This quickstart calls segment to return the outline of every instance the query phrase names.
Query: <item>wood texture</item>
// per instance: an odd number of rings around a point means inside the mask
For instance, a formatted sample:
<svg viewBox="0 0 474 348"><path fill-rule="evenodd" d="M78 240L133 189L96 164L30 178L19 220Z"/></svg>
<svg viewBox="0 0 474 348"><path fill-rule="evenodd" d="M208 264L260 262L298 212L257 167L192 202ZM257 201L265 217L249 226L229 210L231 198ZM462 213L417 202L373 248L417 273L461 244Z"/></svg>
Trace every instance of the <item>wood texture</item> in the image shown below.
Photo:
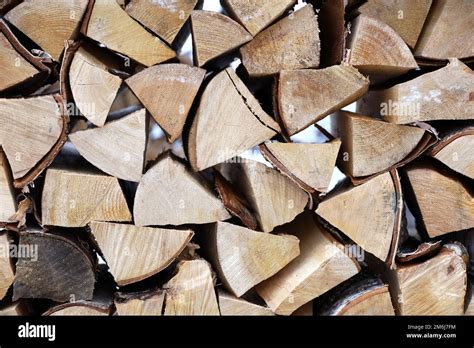
<svg viewBox="0 0 474 348"><path fill-rule="evenodd" d="M200 224L213 222L230 218L229 214L224 207L222 203L205 184L202 178L188 170L183 164L168 153L161 158L157 163L146 172L138 186L135 198L134 209L134 217L136 225L140 226L153 225L180 225L190 223Z"/></svg>
<svg viewBox="0 0 474 348"><path fill-rule="evenodd" d="M297 237L300 241L300 255L274 276L259 284L256 288L258 293L275 313L281 315L289 315L306 303L324 293L359 272L359 266L343 252L340 245L330 238L310 213L305 213L296 218L291 224L282 227L280 231L286 231Z"/></svg>
<svg viewBox="0 0 474 348"><path fill-rule="evenodd" d="M228 17L222 14L215 12L199 10L194 10L191 15L191 20L193 39L194 56L196 65L202 66L213 59L233 50L252 40L252 36L239 24Z"/></svg>
<svg viewBox="0 0 474 348"><path fill-rule="evenodd" d="M105 45L110 49L123 54L146 66L150 66L156 64L169 60L175 57L175 52L171 49L157 37L148 32L130 17L119 5L115 0L102 0L93 2L93 6L88 20L87 25L83 24L82 32L89 37Z"/></svg>
<svg viewBox="0 0 474 348"><path fill-rule="evenodd" d="M42 221L43 225L51 225L69 227L82 227L87 225L91 221L130 221L132 217L129 210L122 191L117 179L113 177L102 175L76 171L52 168L47 170L43 191L41 204L42 208Z"/></svg>
<svg viewBox="0 0 474 348"><path fill-rule="evenodd" d="M181 134L190 109L206 74L205 70L183 64L164 64L145 69L139 73L134 75L126 80L126 83L153 117L154 119L166 133L169 142L175 141Z"/></svg>
<svg viewBox="0 0 474 348"><path fill-rule="evenodd" d="M140 293L120 294L115 298L116 315L132 316L143 315L154 316L161 315L163 307L165 295L163 291L160 290L156 291L151 291Z"/></svg>
<svg viewBox="0 0 474 348"><path fill-rule="evenodd" d="M126 7L126 12L132 17L151 30L157 35L169 44L173 42L178 33L189 17L198 0L166 0L162 1L148 0L131 0Z"/></svg>
<svg viewBox="0 0 474 348"><path fill-rule="evenodd" d="M285 129L290 136L302 130L335 111L355 101L364 95L368 91L369 81L353 67L347 64L343 64L318 70L285 70L280 73L278 85L278 104L279 116Z"/></svg>
<svg viewBox="0 0 474 348"><path fill-rule="evenodd" d="M75 132L70 134L69 138L81 155L95 166L106 173L121 179L135 182L139 182L142 176L144 164L145 149L147 140L147 121L145 108L117 120L107 123L104 127L98 128L92 128Z"/></svg>
<svg viewBox="0 0 474 348"><path fill-rule="evenodd" d="M267 307L261 306L247 301L243 299L236 297L222 290L218 290L218 300L219 304L220 314L224 316L272 316L275 314Z"/></svg>
<svg viewBox="0 0 474 348"><path fill-rule="evenodd" d="M12 181L11 172L7 161L4 153L0 146L0 222L9 222L16 211L16 199Z"/></svg>
<svg viewBox="0 0 474 348"><path fill-rule="evenodd" d="M92 222L90 225L92 232L103 254L113 276L118 285L122 286L136 282L152 276L170 265L191 239L193 235L192 230L177 230L142 227L137 227L133 225L98 222Z"/></svg>
<svg viewBox="0 0 474 348"><path fill-rule="evenodd" d="M4 298L13 282L15 277L15 272L13 267L13 263L10 257L10 246L9 237L7 232L0 232L0 246L2 253L0 257L0 300Z"/></svg>
<svg viewBox="0 0 474 348"><path fill-rule="evenodd" d="M182 261L178 266L178 272L165 286L166 294L164 315L219 315L219 310L210 267L206 261L202 260L192 260L188 261Z"/></svg>
<svg viewBox="0 0 474 348"><path fill-rule="evenodd" d="M262 108L258 102L232 69L228 68L217 75L209 82L201 98L200 103L189 133L188 145L188 158L194 170L203 170L237 155L248 149L253 147L274 136L279 130L279 126Z"/></svg>
<svg viewBox="0 0 474 348"><path fill-rule="evenodd" d="M65 42L76 34L87 7L89 1L85 0L55 1L51 0L39 1L31 0L26 0L8 12L5 16L6 19L31 39L46 52L51 55L54 60L58 61L65 46Z"/></svg>
<svg viewBox="0 0 474 348"><path fill-rule="evenodd" d="M384 262L387 258L390 250L398 208L398 204L393 181L389 173L384 173L359 186L354 187L337 195L330 197L319 204L315 212L332 225L340 230L365 250L371 253ZM359 214L349 215L345 213L345 209L355 209ZM339 207L344 207L344 210Z"/></svg>
<svg viewBox="0 0 474 348"><path fill-rule="evenodd" d="M243 227L223 222L219 222L209 227L207 232L209 240L207 247L211 252L212 261L221 281L235 296L240 297L257 284L270 277L286 266L289 262L299 255L299 239L293 236L269 234L253 231Z"/></svg>
<svg viewBox="0 0 474 348"><path fill-rule="evenodd" d="M277 74L282 70L287 70L319 67L320 60L320 50L319 31L317 18L312 6L309 4L299 10L282 19L258 34L252 41L241 48L242 62L250 76L264 76Z"/></svg>

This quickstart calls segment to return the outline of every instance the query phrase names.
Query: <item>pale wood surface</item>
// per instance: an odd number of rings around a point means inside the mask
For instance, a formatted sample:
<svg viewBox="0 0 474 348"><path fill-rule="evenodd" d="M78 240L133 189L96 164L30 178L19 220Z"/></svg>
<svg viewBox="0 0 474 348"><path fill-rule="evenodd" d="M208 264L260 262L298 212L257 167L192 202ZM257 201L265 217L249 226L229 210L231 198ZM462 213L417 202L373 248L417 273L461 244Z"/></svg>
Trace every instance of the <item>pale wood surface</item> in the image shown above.
<svg viewBox="0 0 474 348"><path fill-rule="evenodd" d="M202 224L229 219L230 215L224 207L223 203L216 196L204 183L201 177L186 168L183 164L168 153L164 156L144 174L137 189L134 206L134 216L135 222L138 226L155 225L178 225L190 223Z"/></svg>
<svg viewBox="0 0 474 348"><path fill-rule="evenodd" d="M189 261L182 261L178 266L178 272L165 286L166 294L164 315L219 315L219 310L210 267L206 261L202 260L193 260Z"/></svg>
<svg viewBox="0 0 474 348"><path fill-rule="evenodd" d="M260 316L272 316L275 314L267 307L261 306L247 301L243 299L236 297L222 290L218 290L218 297L220 314L224 316L226 315L233 316L247 316L251 315Z"/></svg>
<svg viewBox="0 0 474 348"><path fill-rule="evenodd" d="M71 305L64 308L59 309L47 315L49 316L106 316L110 314L94 307L80 304L75 305Z"/></svg>
<svg viewBox="0 0 474 348"><path fill-rule="evenodd" d="M394 315L394 311L388 287L387 285L381 287L360 293L352 296L348 299L348 303L344 306L336 313L337 315L354 316L363 315L361 316L378 315Z"/></svg>
<svg viewBox="0 0 474 348"><path fill-rule="evenodd" d="M473 179L474 179L474 135L464 135L452 141L438 152L434 157L452 169Z"/></svg>
<svg viewBox="0 0 474 348"><path fill-rule="evenodd" d="M178 255L183 250L194 234L191 230L178 230L143 227L137 227L133 225L101 222L91 222L90 226L93 234L102 252L109 267L110 271L118 285L122 286L142 280L155 274L167 267Z"/></svg>
<svg viewBox="0 0 474 348"><path fill-rule="evenodd" d="M315 222L314 217L311 213L305 213L296 218L291 224L281 227L280 231L286 231L300 239L300 255L274 276L259 284L256 289L259 294L276 314L289 315L306 303L319 296L359 272L359 266L341 250L341 245L328 236L319 224Z"/></svg>
<svg viewBox="0 0 474 348"><path fill-rule="evenodd" d="M6 222L10 221L10 218L15 214L16 210L16 200L15 193L13 187L11 174L9 166L4 153L0 146L0 222Z"/></svg>
<svg viewBox="0 0 474 348"><path fill-rule="evenodd" d="M291 136L337 110L359 99L363 94L367 92L369 85L368 79L362 75L353 67L346 64L341 64L323 69L313 70L285 70L280 73L278 87L278 100L279 116L287 131Z"/></svg>
<svg viewBox="0 0 474 348"><path fill-rule="evenodd" d="M263 76L276 74L282 70L300 69L305 68L318 67L320 62L320 50L319 31L317 17L312 6L308 5L284 18L274 24L256 35L252 41L241 48L242 61L248 73L252 76Z"/></svg>
<svg viewBox="0 0 474 348"><path fill-rule="evenodd" d="M126 80L126 83L153 117L154 119L167 134L169 142L172 142L180 136L189 111L197 94L206 73L204 69L189 66L185 64L164 64L148 68L134 75Z"/></svg>
<svg viewBox="0 0 474 348"><path fill-rule="evenodd" d="M104 44L110 49L123 54L131 58L144 65L149 66L166 61L175 57L175 52L171 49L157 37L148 32L134 20L119 6L115 0L101 0L95 2L90 17L87 28L83 29L85 35L99 42Z"/></svg>
<svg viewBox="0 0 474 348"><path fill-rule="evenodd" d="M329 198L320 203L315 212L345 234L364 249L383 261L387 259L390 249L393 236L397 210L397 199L394 184L390 173L384 173L374 178L359 186L354 187ZM347 214L347 209L357 211L357 214Z"/></svg>
<svg viewBox="0 0 474 348"><path fill-rule="evenodd" d="M142 176L144 164L145 148L147 139L146 126L147 121L145 108L117 120L107 123L104 127L87 129L69 134L69 138L81 155L95 166L106 173L121 179L135 182L139 182Z"/></svg>
<svg viewBox="0 0 474 348"><path fill-rule="evenodd" d="M115 301L116 313L119 315L152 315L156 316L162 314L163 304L164 304L165 292L159 292L152 296L144 298L133 298L124 302Z"/></svg>
<svg viewBox="0 0 474 348"><path fill-rule="evenodd" d="M13 283L15 276L12 260L10 259L8 251L10 250L10 246L8 234L5 232L0 232L0 246L2 250L2 254L0 257L0 300L4 298L8 290Z"/></svg>
<svg viewBox="0 0 474 348"><path fill-rule="evenodd" d="M70 0L66 1L48 0L37 1L35 0L25 0L6 14L5 18L19 29L37 44L45 51L51 55L54 60L58 61L61 54L65 46L65 41L71 38L77 31L88 4L88 0Z"/></svg>
<svg viewBox="0 0 474 348"><path fill-rule="evenodd" d="M241 25L225 15L215 12L199 10L194 10L191 14L191 21L193 37L193 43L194 53L196 60L195 65L202 66L211 60L215 58L231 51L250 41L252 37Z"/></svg>
<svg viewBox="0 0 474 348"><path fill-rule="evenodd" d="M198 1L196 0L163 0L159 1L151 0L131 0L126 7L126 12L138 21L151 30L161 38L170 44L173 42L178 33L189 17L193 8L195 7Z"/></svg>
<svg viewBox="0 0 474 348"><path fill-rule="evenodd" d="M92 123L100 127L104 125L108 114L122 82L121 78L108 72L106 65L88 51L81 47L75 53L69 69L69 80L70 86L74 100L78 108L85 117Z"/></svg>
<svg viewBox="0 0 474 348"><path fill-rule="evenodd" d="M237 155L248 149L253 147L274 136L279 129L278 124L267 114L263 110L258 102L237 76L233 70L229 68L215 76L208 84L201 98L200 103L189 134L188 145L188 154L189 160L194 170L202 170L224 161Z"/></svg>
<svg viewBox="0 0 474 348"><path fill-rule="evenodd" d="M131 215L126 202L121 188L117 179L113 177L103 175L79 172L70 170L54 169L47 169L41 204L42 208L42 223L45 225L52 225L68 227L83 227L93 220L102 221L131 221Z"/></svg>

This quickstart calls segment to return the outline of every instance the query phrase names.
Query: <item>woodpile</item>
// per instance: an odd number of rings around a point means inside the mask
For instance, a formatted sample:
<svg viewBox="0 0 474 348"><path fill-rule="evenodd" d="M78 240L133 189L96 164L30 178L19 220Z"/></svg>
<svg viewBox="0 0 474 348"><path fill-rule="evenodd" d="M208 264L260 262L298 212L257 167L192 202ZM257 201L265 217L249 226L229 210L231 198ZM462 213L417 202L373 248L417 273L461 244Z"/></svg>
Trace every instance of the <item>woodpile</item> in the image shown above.
<svg viewBox="0 0 474 348"><path fill-rule="evenodd" d="M474 275L474 120L474 2L469 0L314 0L227 0L219 1L175 0L25 0L0 3L0 315L331 315L473 315L470 284Z"/></svg>

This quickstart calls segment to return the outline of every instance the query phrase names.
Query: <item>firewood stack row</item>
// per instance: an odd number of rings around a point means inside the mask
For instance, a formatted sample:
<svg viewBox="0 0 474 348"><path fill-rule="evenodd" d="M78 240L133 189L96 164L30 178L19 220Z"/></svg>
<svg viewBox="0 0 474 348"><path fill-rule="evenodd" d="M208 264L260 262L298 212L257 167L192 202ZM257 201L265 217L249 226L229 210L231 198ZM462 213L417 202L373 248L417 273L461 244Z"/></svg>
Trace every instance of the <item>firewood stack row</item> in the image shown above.
<svg viewBox="0 0 474 348"><path fill-rule="evenodd" d="M0 2L0 123L0 315L461 315L474 313L469 282L474 270L474 79L474 2L470 0L299 0L179 0L28 0Z"/></svg>

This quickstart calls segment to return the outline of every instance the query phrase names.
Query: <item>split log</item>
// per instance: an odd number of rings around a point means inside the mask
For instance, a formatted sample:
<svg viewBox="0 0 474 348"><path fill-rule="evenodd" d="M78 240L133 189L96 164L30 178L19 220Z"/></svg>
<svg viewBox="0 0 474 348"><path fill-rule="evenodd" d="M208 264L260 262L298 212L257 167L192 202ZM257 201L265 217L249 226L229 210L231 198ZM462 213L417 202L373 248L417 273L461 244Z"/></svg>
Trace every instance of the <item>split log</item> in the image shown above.
<svg viewBox="0 0 474 348"><path fill-rule="evenodd" d="M292 135L304 129L317 121L362 97L367 92L369 85L369 81L354 68L348 64L344 64L317 70L285 70L280 73L278 85L278 114L281 121L288 134Z"/></svg>
<svg viewBox="0 0 474 348"><path fill-rule="evenodd" d="M401 193L397 191L394 181L390 173L383 173L360 185L330 197L320 203L315 212L333 226L337 228L365 250L383 261L388 260L394 235L398 233L397 218L403 206L401 199ZM346 209L355 209L358 214L347 214Z"/></svg>
<svg viewBox="0 0 474 348"><path fill-rule="evenodd" d="M0 300L4 298L13 282L15 277L15 273L11 257L10 247L14 245L10 245L9 237L7 232L0 232L0 253L1 251L0 260Z"/></svg>
<svg viewBox="0 0 474 348"><path fill-rule="evenodd" d="M409 71L417 68L418 66L409 48L395 30L388 25L376 19L362 14L351 22L351 33L348 39L347 46L350 50L348 62L364 74L369 75L370 79L378 82L384 79L401 75Z"/></svg>
<svg viewBox="0 0 474 348"><path fill-rule="evenodd" d="M161 315L164 303L165 293L161 290L152 290L140 292L130 293L120 292L116 294L115 300L116 314L125 316L136 315L142 315L153 316Z"/></svg>
<svg viewBox="0 0 474 348"><path fill-rule="evenodd" d="M315 68L319 66L320 60L320 50L319 31L317 17L314 12L312 5L308 4L299 10L282 19L256 35L254 39L240 49L243 64L250 76L265 76L277 74L282 70L286 70L310 68Z"/></svg>
<svg viewBox="0 0 474 348"><path fill-rule="evenodd" d="M69 68L69 80L71 92L77 107L86 118L92 123L97 126L102 127L105 123L108 114L122 82L121 78L110 73L105 62L81 46L75 53Z"/></svg>
<svg viewBox="0 0 474 348"><path fill-rule="evenodd" d="M386 171L390 168L397 167L401 162L405 163L413 159L426 149L426 140L431 139L431 135L422 128L417 127L394 124L386 122L362 115L349 112L340 111L335 119L334 126L338 128L336 135L342 139L342 149L339 163L346 173L354 177L360 177L367 176Z"/></svg>
<svg viewBox="0 0 474 348"><path fill-rule="evenodd" d="M87 243L77 234L63 233L50 233L30 231L20 233L19 247L23 252L16 265L16 274L13 289L13 301L22 298L44 298L59 302L70 302L92 299L94 290L96 262L94 254L86 247Z"/></svg>
<svg viewBox="0 0 474 348"><path fill-rule="evenodd" d="M194 233L190 230L178 230L142 227L137 227L133 225L99 222L91 222L90 227L93 234L109 268L116 282L120 286L124 286L147 278L159 272L170 265L186 246L191 239Z"/></svg>
<svg viewBox="0 0 474 348"><path fill-rule="evenodd" d="M384 90L372 91L362 98L357 106L357 112L376 117L380 115L387 121L402 124L411 123L419 121L450 120L457 120L474 119L474 106L472 102L472 92L474 84L474 74L470 68L457 59L453 59L447 66Z"/></svg>
<svg viewBox="0 0 474 348"><path fill-rule="evenodd" d="M315 301L312 301L308 302L297 309L290 315L292 316L312 316L314 315L313 308L313 302Z"/></svg>
<svg viewBox="0 0 474 348"><path fill-rule="evenodd" d="M165 64L148 68L134 75L126 80L126 83L153 117L154 119L166 133L169 142L171 143L177 139L181 135L185 122L194 100L204 79L206 72L204 69L189 66L185 64Z"/></svg>
<svg viewBox="0 0 474 348"><path fill-rule="evenodd" d="M42 209L42 221L43 225L48 225L70 227L82 227L87 225L91 221L131 221L131 215L121 188L117 179L113 177L102 175L70 170L54 169L49 169L46 173L45 183L43 189L41 205Z"/></svg>
<svg viewBox="0 0 474 348"><path fill-rule="evenodd" d="M63 145L66 139L67 123L63 102L59 95L46 95L37 97L12 99L0 99L0 141L11 168L15 187L21 187L25 186L35 179L52 161Z"/></svg>
<svg viewBox="0 0 474 348"><path fill-rule="evenodd" d="M164 315L219 315L219 311L218 304L214 288L213 278L209 264L204 260L192 260L190 261L182 261L178 266L177 274L164 286L165 290L165 306Z"/></svg>
<svg viewBox="0 0 474 348"><path fill-rule="evenodd" d="M157 37L152 35L130 17L120 6L115 0L102 0L98 1L92 0L89 3L89 8L81 28L82 33L90 38L103 44L109 49L125 55L138 62L146 66L150 66L175 58L176 53Z"/></svg>
<svg viewBox="0 0 474 348"><path fill-rule="evenodd" d="M320 192L327 192L335 165L341 142L339 139L326 143L289 143L267 142L259 147L265 158L269 161L282 173L290 178L301 188L309 193Z"/></svg>
<svg viewBox="0 0 474 348"><path fill-rule="evenodd" d="M144 164L144 160L147 137L147 120L145 108L117 120L107 123L103 128L93 128L75 132L70 134L69 138L81 155L92 164L106 173L121 179L135 182L139 182L142 176Z"/></svg>
<svg viewBox="0 0 474 348"><path fill-rule="evenodd" d="M248 316L252 315L259 316L272 316L275 314L267 307L261 306L247 301L243 299L236 297L222 290L218 290L218 297L220 314L224 316Z"/></svg>
<svg viewBox="0 0 474 348"><path fill-rule="evenodd" d="M268 232L273 231L274 227L291 221L304 210L308 202L308 194L302 190L286 176L281 174L276 170L256 161L240 159L239 163L227 163L220 165L219 169L222 175L234 185L244 196L249 203L252 210L258 222L260 229L264 232Z"/></svg>
<svg viewBox="0 0 474 348"><path fill-rule="evenodd" d="M306 303L326 292L359 272L360 268L356 262L344 253L342 246L333 239L322 227L311 213L305 213L296 218L291 224L281 227L279 231L288 231L300 240L300 255L274 276L256 286L256 290L274 313L282 315L289 315Z"/></svg>
<svg viewBox="0 0 474 348"><path fill-rule="evenodd" d="M474 227L474 192L467 182L465 183L452 176L449 172L431 165L431 162L423 162L407 166L403 172L405 173L408 185L408 191L412 198L409 202L412 206L414 212L419 218L419 223L431 238L452 232L468 229ZM438 209L442 209L443 213L442 215Z"/></svg>
<svg viewBox="0 0 474 348"><path fill-rule="evenodd" d="M437 144L432 149L429 154L452 169L474 180L474 154L472 150L474 147L474 127L469 127L451 133L446 136Z"/></svg>
<svg viewBox="0 0 474 348"><path fill-rule="evenodd" d="M146 0L131 0L128 4L125 9L127 13L161 38L171 45L182 27L190 16L191 12L198 2L197 0L166 0L162 1Z"/></svg>
<svg viewBox="0 0 474 348"><path fill-rule="evenodd" d="M193 40L194 60L195 64L201 67L210 61L241 46L246 43L252 40L252 36L239 24L228 17L222 14L215 12L199 10L194 10L191 15L191 23Z"/></svg>
<svg viewBox="0 0 474 348"><path fill-rule="evenodd" d="M339 64L343 61L345 49L345 44L347 32L344 19L345 13L345 0L322 0L320 3L320 10L318 14L318 17L320 29L321 53L321 67L327 67Z"/></svg>
<svg viewBox="0 0 474 348"><path fill-rule="evenodd" d="M224 161L271 138L280 130L278 125L262 108L258 102L232 69L228 68L217 75L209 82L200 100L200 104L190 130L187 147L189 160L194 170L199 171Z"/></svg>
<svg viewBox="0 0 474 348"><path fill-rule="evenodd" d="M157 163L146 172L138 186L135 198L134 211L135 224L139 226L154 225L179 225L192 223L201 224L224 220L231 218L222 203L206 185L200 176L188 170L178 159L173 157L170 153L166 153Z"/></svg>
<svg viewBox="0 0 474 348"><path fill-rule="evenodd" d="M449 244L444 246L438 254L427 261L404 265L402 265L397 269L396 274L400 290L399 299L400 315L462 315L464 312L464 308L467 283L466 266L466 252L461 244Z"/></svg>
<svg viewBox="0 0 474 348"><path fill-rule="evenodd" d="M407 0L397 1L391 0L387 1L381 0L370 0L357 8L357 12L375 18L380 21L385 23L395 30L410 48L414 48L418 40L432 3L432 0Z"/></svg>
<svg viewBox="0 0 474 348"><path fill-rule="evenodd" d="M474 56L474 44L471 39L474 35L474 27L472 24L474 9L474 2L467 0L463 0L454 2L446 0L434 1L430 14L415 49L415 56L423 58L432 59L445 60L451 58L469 58Z"/></svg>
<svg viewBox="0 0 474 348"><path fill-rule="evenodd" d="M43 314L45 316L105 316L110 315L110 308L103 308L98 306L94 306L86 303L82 303L78 301L79 302L73 303L69 303L58 305L52 308Z"/></svg>
<svg viewBox="0 0 474 348"><path fill-rule="evenodd" d="M0 146L0 223L11 222L11 217L15 214L16 210L16 205L15 192L13 186L12 178L10 169L4 153Z"/></svg>
<svg viewBox="0 0 474 348"><path fill-rule="evenodd" d="M208 240L206 246L220 279L228 290L232 292L235 296L240 297L256 285L275 274L283 268L292 260L299 255L299 239L293 236L272 234L253 231L243 227L223 222L219 222L209 227L206 232Z"/></svg>
<svg viewBox="0 0 474 348"><path fill-rule="evenodd" d="M398 262L402 263L411 261L416 259L420 259L424 257L430 257L436 255L442 247L442 240L432 241L424 242L418 245L414 248L406 247L403 244L399 250L396 256Z"/></svg>
<svg viewBox="0 0 474 348"><path fill-rule="evenodd" d="M233 18L234 18L242 25L254 36L291 8L296 2L296 0L274 0L270 1L266 0L258 0L250 2L245 0L224 0L224 6Z"/></svg>
<svg viewBox="0 0 474 348"><path fill-rule="evenodd" d="M58 1L50 0L40 1L30 0L26 0L8 12L5 16L6 19L31 39L46 52L51 55L54 60L58 61L64 48L64 43L76 35L88 4L87 0Z"/></svg>

